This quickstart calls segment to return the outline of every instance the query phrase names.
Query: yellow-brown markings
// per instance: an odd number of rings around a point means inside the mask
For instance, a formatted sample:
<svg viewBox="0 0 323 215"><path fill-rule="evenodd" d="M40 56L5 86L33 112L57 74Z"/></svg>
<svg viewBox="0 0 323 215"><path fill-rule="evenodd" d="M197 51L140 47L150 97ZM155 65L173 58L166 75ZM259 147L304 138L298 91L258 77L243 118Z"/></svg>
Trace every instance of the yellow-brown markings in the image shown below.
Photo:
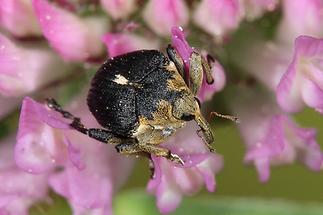
<svg viewBox="0 0 323 215"><path fill-rule="evenodd" d="M170 103L164 100L161 100L158 104L157 110L152 114L154 118L150 120L144 117L140 116L139 119L139 126L133 135L133 136L137 138L140 144L141 143L158 144L164 142L167 137L167 136L163 135L163 129L170 127L170 126L176 130L184 125L184 122L177 119L173 117L172 111L172 107Z"/></svg>
<svg viewBox="0 0 323 215"><path fill-rule="evenodd" d="M188 90L187 86L185 82L182 77L177 70L174 63L173 62L169 62L171 63L166 67L166 70L172 74L172 79L169 79L167 82L167 88L170 90L177 91Z"/></svg>

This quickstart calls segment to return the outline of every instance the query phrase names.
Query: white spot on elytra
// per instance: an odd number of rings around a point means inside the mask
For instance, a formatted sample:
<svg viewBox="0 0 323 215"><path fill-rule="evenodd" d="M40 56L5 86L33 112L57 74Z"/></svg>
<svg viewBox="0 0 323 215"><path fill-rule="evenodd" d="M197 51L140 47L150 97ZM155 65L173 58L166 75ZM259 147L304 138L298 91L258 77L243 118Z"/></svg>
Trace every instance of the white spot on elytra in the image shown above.
<svg viewBox="0 0 323 215"><path fill-rule="evenodd" d="M121 85L125 85L128 84L128 80L123 76L119 74L117 74L116 76L115 74L115 79L112 81L114 82Z"/></svg>
<svg viewBox="0 0 323 215"><path fill-rule="evenodd" d="M46 15L45 18L46 20L50 20L51 18L51 16L50 15Z"/></svg>

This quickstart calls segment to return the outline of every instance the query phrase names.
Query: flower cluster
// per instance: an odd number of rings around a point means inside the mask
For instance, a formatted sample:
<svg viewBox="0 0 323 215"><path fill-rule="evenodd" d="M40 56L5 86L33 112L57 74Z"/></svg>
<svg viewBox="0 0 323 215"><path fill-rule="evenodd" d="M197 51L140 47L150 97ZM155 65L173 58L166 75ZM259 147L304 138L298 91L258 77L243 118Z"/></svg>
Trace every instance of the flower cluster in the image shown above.
<svg viewBox="0 0 323 215"><path fill-rule="evenodd" d="M18 107L22 100L18 130L5 137L0 144L0 214L28 214L28 209L37 202L49 198L49 189L67 199L74 214L112 214L112 197L127 179L136 159L119 155L112 146L99 143L70 128L70 121L40 102L46 97L53 96L59 98L68 93L64 87L70 85L73 78L94 71L106 58L141 49L164 49L167 38L185 63L185 72L188 72L190 57L195 49L187 41L184 32L199 38L196 43L206 50L198 50L211 66L214 83L209 86L204 78L198 97L201 102L210 101L213 95L226 87L236 94L228 99L229 111L238 116L241 122L238 126L246 146L245 162L254 164L262 182L269 180L271 165L291 164L298 159L312 170L318 171L322 169L323 155L316 140L316 130L312 128L301 128L293 119L293 114L309 107L323 115L323 2L319 0L214 0L189 1L179 0L150 0L146 2L134 0L73 1L69 0L13 0L0 3L0 119L4 118ZM204 186L212 193L216 188L215 175L222 169L223 161L220 155L209 152L196 132L199 128L193 123L189 123L161 145L182 157L186 164L182 166L159 157L152 157L156 173L148 182L147 191L156 196L157 206L162 213L168 213L176 209L183 196L195 194ZM250 31L229 56L213 48L222 50L233 41L231 37L244 23L252 24L270 12L282 15L270 41ZM64 107L77 116L88 126L99 127L87 108L85 95L89 86L85 86L78 95L69 96L69 101ZM229 78L238 72L245 72L237 82ZM255 79L256 84L246 84L249 78ZM224 70L228 68L240 68L236 71ZM233 63L235 67L227 66L228 62ZM209 53L218 56L215 60Z"/></svg>

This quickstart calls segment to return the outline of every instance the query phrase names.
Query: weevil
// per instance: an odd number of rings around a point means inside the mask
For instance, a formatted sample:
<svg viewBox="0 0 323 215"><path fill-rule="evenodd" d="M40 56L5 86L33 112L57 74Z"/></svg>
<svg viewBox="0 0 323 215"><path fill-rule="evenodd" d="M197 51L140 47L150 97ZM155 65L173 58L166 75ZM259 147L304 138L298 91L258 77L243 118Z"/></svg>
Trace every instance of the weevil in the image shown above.
<svg viewBox="0 0 323 215"><path fill-rule="evenodd" d="M215 141L209 124L201 113L201 109L197 94L202 84L204 74L207 83L212 85L213 81L209 65L199 53L195 51L191 54L189 65L189 72L185 73L184 63L174 48L170 44L167 48L167 56L156 50L139 50L108 59L98 70L92 80L87 99L87 103L90 111L103 128L87 128L79 118L66 111L53 99L47 99L47 105L52 109L61 113L64 117L72 120L71 127L80 132L103 143L114 144L117 152L127 155L146 155L149 159L151 155L159 156L180 164L184 164L183 160L176 154L158 145L164 142L188 121L194 120L200 128L200 136L210 151L214 151L211 145Z"/></svg>

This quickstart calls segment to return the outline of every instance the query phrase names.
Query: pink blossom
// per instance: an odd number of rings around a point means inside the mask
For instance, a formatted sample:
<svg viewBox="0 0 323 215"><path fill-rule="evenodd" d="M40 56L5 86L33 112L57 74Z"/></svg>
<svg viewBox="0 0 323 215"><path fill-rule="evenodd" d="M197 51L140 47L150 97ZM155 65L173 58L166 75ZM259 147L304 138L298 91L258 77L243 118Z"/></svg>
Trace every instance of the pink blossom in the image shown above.
<svg viewBox="0 0 323 215"><path fill-rule="evenodd" d="M31 1L21 0L10 0L8 1L2 1L0 5L0 26L1 26L12 34L17 37L35 36L42 35L34 13L32 8Z"/></svg>
<svg viewBox="0 0 323 215"><path fill-rule="evenodd" d="M292 52L291 47L285 44L280 43L276 41L266 41L262 40L258 39L253 39L252 43L244 43L246 47L236 51L232 59L235 63L245 71L250 74L255 78L262 84L275 93L276 88L288 65L292 56Z"/></svg>
<svg viewBox="0 0 323 215"><path fill-rule="evenodd" d="M278 0L242 0L245 12L246 19L251 20L253 20L262 16L263 14L264 13L268 11L272 11L276 8L278 4Z"/></svg>
<svg viewBox="0 0 323 215"><path fill-rule="evenodd" d="M277 89L277 100L279 104L285 111L292 112L297 112L306 105L319 110L323 110L323 39L318 39L306 36L300 36L295 41L295 46L294 55L292 60L280 82Z"/></svg>
<svg viewBox="0 0 323 215"><path fill-rule="evenodd" d="M102 6L112 18L116 20L119 19L126 18L132 13L136 10L137 6L136 5L136 1L134 0L100 0Z"/></svg>
<svg viewBox="0 0 323 215"><path fill-rule="evenodd" d="M0 178L1 182L0 193L0 214L24 215L28 215L28 208L33 204L38 201L44 200L47 195L47 175L33 175L25 172L18 169L14 162L13 153L14 145L15 141L14 136L10 136L1 142L0 147Z"/></svg>
<svg viewBox="0 0 323 215"><path fill-rule="evenodd" d="M100 39L107 28L107 24L104 18L98 17L92 17L81 19L74 14L58 7L50 3L46 0L33 0L33 6L44 35L51 45L65 60L74 61L82 61L97 57L103 53L104 47Z"/></svg>
<svg viewBox="0 0 323 215"><path fill-rule="evenodd" d="M307 35L315 37L323 37L323 2L320 0L283 0L283 17L278 30L278 38L286 43L291 44L298 36L303 35Z"/></svg>
<svg viewBox="0 0 323 215"><path fill-rule="evenodd" d="M25 48L19 46L19 44L12 41L3 35L0 34L0 64L1 68L0 75L0 94L7 96L20 96L32 92L48 83L52 80L61 76L65 72L67 68L57 56L45 47ZM57 71L57 65L60 65L60 69Z"/></svg>
<svg viewBox="0 0 323 215"><path fill-rule="evenodd" d="M204 184L209 192L215 192L215 182L214 173L218 173L222 167L222 157L208 151L197 134L198 127L192 122L185 126L186 127L179 131L164 144L164 146L172 150L172 152L177 154L184 159L185 164L184 166L176 165L173 163L162 158L153 157L153 160L155 168L155 173L153 179L150 180L147 187L148 191L157 196L157 206L161 213L168 213L176 209L176 208L180 203L183 195L191 195L199 191Z"/></svg>
<svg viewBox="0 0 323 215"><path fill-rule="evenodd" d="M87 137L80 133L69 129L68 120L62 118L58 113L48 109L45 105L36 102L29 98L25 98L22 107L17 138L17 144L15 150L15 160L19 167L24 170L42 175L49 175L49 183L52 189L69 200L75 214L80 214L94 212L101 214L111 213L111 206L112 196L114 192L124 181L132 167L132 160L128 159L117 154L115 150L112 146L104 145ZM92 127L98 127L89 111L85 109L84 99L82 103L75 101L72 108L76 114L81 114L83 122ZM61 171L56 171L58 167Z"/></svg>
<svg viewBox="0 0 323 215"><path fill-rule="evenodd" d="M200 89L198 93L198 98L203 102L207 100L211 99L214 93L222 90L224 87L226 80L226 79L223 67L220 64L216 59L213 59L213 60L210 64L213 80L214 78L214 83L210 85L208 84L207 83L205 77L204 77L201 88ZM180 27L174 27L171 29L172 43L173 47L177 50L178 54L180 55L184 63L185 67L185 71L189 76L190 60L191 54L192 54L194 50L188 43L185 38L185 36L182 28ZM206 58L207 53L203 53L202 57Z"/></svg>
<svg viewBox="0 0 323 215"><path fill-rule="evenodd" d="M243 17L243 11L242 6L239 0L202 0L195 9L193 19L194 23L207 32L211 34L217 38L221 38L231 31L235 30L238 26L240 22Z"/></svg>
<svg viewBox="0 0 323 215"><path fill-rule="evenodd" d="M188 24L189 18L188 10L184 0L150 0L145 7L143 12L143 16L144 20L153 31L159 35L164 36L168 36L172 27L175 26L185 26Z"/></svg>
<svg viewBox="0 0 323 215"><path fill-rule="evenodd" d="M18 166L25 171L40 174L54 169L57 162L61 164L65 162L68 156L67 144L65 144L63 135L59 135L59 130L50 126L53 126L57 128L68 129L68 124L55 112L51 112L42 105L27 97L23 101L19 122L19 127L17 137L17 143L15 149L15 159Z"/></svg>
<svg viewBox="0 0 323 215"><path fill-rule="evenodd" d="M158 49L159 43L157 40L154 40L142 37L134 34L128 33L108 33L103 36L103 41L106 45L108 50L109 57L114 57L118 55L137 50L144 49Z"/></svg>
<svg viewBox="0 0 323 215"><path fill-rule="evenodd" d="M301 128L288 116L282 113L276 105L267 101L254 101L254 95L248 99L244 99L245 104L235 108L238 116L241 122L240 127L241 134L245 141L247 148L247 152L245 156L245 161L248 163L253 162L258 172L260 181L265 182L269 180L270 174L270 165L277 165L290 164L298 160L302 162L312 170L319 171L321 168L323 160L323 155L320 149L319 145L316 141L316 133L315 129L309 128Z"/></svg>
<svg viewBox="0 0 323 215"><path fill-rule="evenodd" d="M221 91L225 86L226 82L226 76L224 70L224 69L220 63L215 59L214 60L210 65L211 69L212 75L214 82L211 84L207 84L205 76L202 84L202 85L198 93L198 97L201 102L204 102L212 99L214 93Z"/></svg>
<svg viewBox="0 0 323 215"><path fill-rule="evenodd" d="M188 72L190 65L190 57L194 50L188 43L185 38L184 32L182 27L172 27L171 30L171 35L172 45L176 50L180 56L183 60L185 66L185 70Z"/></svg>

